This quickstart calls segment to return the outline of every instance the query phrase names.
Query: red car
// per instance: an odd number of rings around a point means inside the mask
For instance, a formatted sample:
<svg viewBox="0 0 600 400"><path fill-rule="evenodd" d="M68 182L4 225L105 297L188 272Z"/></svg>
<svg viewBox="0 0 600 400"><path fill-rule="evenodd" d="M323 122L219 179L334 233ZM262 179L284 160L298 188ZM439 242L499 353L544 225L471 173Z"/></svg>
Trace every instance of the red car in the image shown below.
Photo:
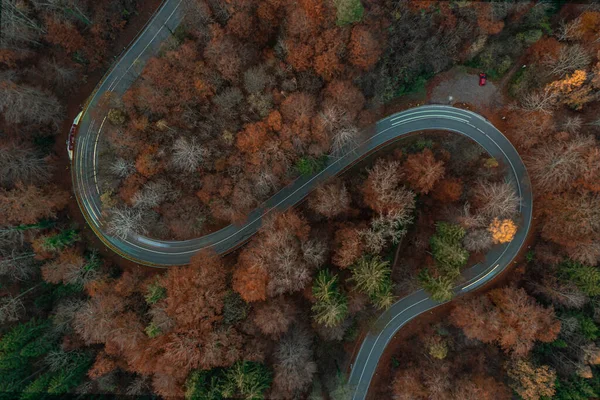
<svg viewBox="0 0 600 400"><path fill-rule="evenodd" d="M479 76L479 86L485 86L487 81L487 75L484 73L480 73Z"/></svg>
<svg viewBox="0 0 600 400"><path fill-rule="evenodd" d="M77 133L78 126L82 115L82 112L80 112L75 119L70 130L66 143L69 157L72 161L74 147L75 143L75 137Z"/></svg>

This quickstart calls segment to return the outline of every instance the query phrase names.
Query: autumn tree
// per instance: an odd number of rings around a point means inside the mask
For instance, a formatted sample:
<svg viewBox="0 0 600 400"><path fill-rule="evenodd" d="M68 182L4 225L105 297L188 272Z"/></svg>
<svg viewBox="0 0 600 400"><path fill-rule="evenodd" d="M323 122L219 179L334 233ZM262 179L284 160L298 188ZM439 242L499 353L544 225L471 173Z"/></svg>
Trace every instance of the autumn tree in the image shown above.
<svg viewBox="0 0 600 400"><path fill-rule="evenodd" d="M338 180L335 180L322 186L320 186L310 195L308 203L310 208L319 214L329 219L339 215L347 211L350 206L350 196L344 183Z"/></svg>
<svg viewBox="0 0 600 400"><path fill-rule="evenodd" d="M360 25L355 25L352 30L349 46L350 53L349 56L349 61L354 65L366 71L372 68L377 62L382 52L381 48L380 41L375 38L372 32L365 27Z"/></svg>
<svg viewBox="0 0 600 400"><path fill-rule="evenodd" d="M381 214L385 214L392 213L414 208L414 193L401 186L401 181L403 177L399 162L395 161L387 161L382 159L378 159L372 169L369 170L368 177L362 188L363 195L365 203L372 209Z"/></svg>
<svg viewBox="0 0 600 400"><path fill-rule="evenodd" d="M0 188L0 225L33 224L43 218L54 218L57 212L66 206L68 199L68 193L51 186L46 187L42 189L32 185L16 184L14 189L8 190Z"/></svg>
<svg viewBox="0 0 600 400"><path fill-rule="evenodd" d="M457 178L447 177L437 182L432 191L432 196L437 200L443 202L455 202L459 200L463 192L463 184L461 180Z"/></svg>
<svg viewBox="0 0 600 400"><path fill-rule="evenodd" d="M283 297L271 299L265 302L257 303L254 307L252 315L252 319L255 325L259 328L262 333L276 337L287 332L290 326L297 318L297 309L290 300Z"/></svg>
<svg viewBox="0 0 600 400"><path fill-rule="evenodd" d="M492 236L493 242L499 244L511 242L514 237L517 231L517 226L513 221L509 219L499 220L495 218L490 225L488 229Z"/></svg>
<svg viewBox="0 0 600 400"><path fill-rule="evenodd" d="M560 323L556 320L553 309L540 306L532 297L528 296L524 289L518 289L508 287L493 290L484 295L462 303L453 310L450 317L453 324L461 328L468 337L477 339L487 343L498 343L505 352L514 354L516 356L524 356L531 350L535 341L550 342L555 339L560 329Z"/></svg>
<svg viewBox="0 0 600 400"><path fill-rule="evenodd" d="M406 179L411 186L419 193L427 194L433 188L437 181L441 179L445 173L444 165L443 161L437 161L430 149L426 149L421 152L409 155L403 164L402 167L406 174Z"/></svg>
<svg viewBox="0 0 600 400"><path fill-rule="evenodd" d="M544 365L537 367L530 361L523 359L516 359L509 363L507 367L507 373L512 381L511 387L525 400L537 400L544 397L552 397L556 391L554 387L556 376L555 371Z"/></svg>
<svg viewBox="0 0 600 400"><path fill-rule="evenodd" d="M234 274L234 287L246 301L265 300L264 295L273 296L294 292L302 289L310 282L313 270L325 261L326 249L323 242L309 238L310 228L305 220L294 210L290 210L285 213L271 216L267 218L264 225L259 231L252 243L242 251L238 259L238 265Z"/></svg>
<svg viewBox="0 0 600 400"><path fill-rule="evenodd" d="M335 231L334 247L332 261L333 264L341 268L346 268L353 264L364 253L364 242L361 235L361 229L355 226L345 224Z"/></svg>
<svg viewBox="0 0 600 400"><path fill-rule="evenodd" d="M599 240L600 228L598 217L600 210L600 199L597 194L565 192L559 195L553 196L543 203L544 216L541 231L542 237L564 247L567 253L573 253L583 260L595 259L594 253L585 255L577 251L584 244L597 244Z"/></svg>
<svg viewBox="0 0 600 400"><path fill-rule="evenodd" d="M162 283L167 292L165 312L181 327L195 327L203 323L215 321L222 312L224 297L226 293L226 271L222 259L209 251L201 251L192 257L189 267L170 268Z"/></svg>

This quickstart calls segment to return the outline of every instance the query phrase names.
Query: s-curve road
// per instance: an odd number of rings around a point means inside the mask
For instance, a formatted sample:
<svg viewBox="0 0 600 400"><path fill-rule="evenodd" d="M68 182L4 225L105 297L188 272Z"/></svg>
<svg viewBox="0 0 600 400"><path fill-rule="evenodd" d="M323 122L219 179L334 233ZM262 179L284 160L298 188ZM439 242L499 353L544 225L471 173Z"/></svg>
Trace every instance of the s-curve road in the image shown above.
<svg viewBox="0 0 600 400"><path fill-rule="evenodd" d="M528 233L532 217L532 195L525 166L513 146L489 121L472 112L447 106L431 105L411 109L388 117L378 122L373 136L339 158L331 158L325 169L313 176L300 178L281 190L250 214L247 222L240 226L231 225L204 237L183 241L161 241L139 235L131 235L125 239L113 238L104 232L99 184L97 180L98 156L98 143L107 115L100 115L98 104L103 95L110 92L121 95L129 88L149 58L156 54L160 45L181 22L181 0L166 0L135 41L119 59L92 96L83 113L75 146L72 167L74 190L81 209L90 226L106 245L124 257L139 263L159 267L188 264L193 254L204 248L211 248L222 255L249 239L261 225L262 218L273 210L285 210L297 204L316 187L381 147L414 132L430 130L444 130L464 135L476 141L505 166L507 179L514 185L521 199L520 208L522 217L520 228L512 242L492 249L486 256L485 261L470 268L463 273L464 283L454 290L458 293L471 291L485 284L507 267L520 250ZM416 316L438 305L421 290L400 300L383 313L365 339L354 362L349 382L355 388L353 399L364 399L379 359L387 344L401 327Z"/></svg>

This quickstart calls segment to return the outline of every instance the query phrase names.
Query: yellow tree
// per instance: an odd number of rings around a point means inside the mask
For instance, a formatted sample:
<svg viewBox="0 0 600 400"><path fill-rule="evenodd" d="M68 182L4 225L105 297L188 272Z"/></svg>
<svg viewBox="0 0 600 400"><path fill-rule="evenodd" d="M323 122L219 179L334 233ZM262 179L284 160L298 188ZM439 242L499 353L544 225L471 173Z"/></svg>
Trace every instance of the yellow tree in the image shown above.
<svg viewBox="0 0 600 400"><path fill-rule="evenodd" d="M489 231L492 235L493 240L495 244L507 243L511 241L514 237L516 233L517 229L516 225L513 221L509 219L505 219L501 220L496 217L491 223L488 228Z"/></svg>

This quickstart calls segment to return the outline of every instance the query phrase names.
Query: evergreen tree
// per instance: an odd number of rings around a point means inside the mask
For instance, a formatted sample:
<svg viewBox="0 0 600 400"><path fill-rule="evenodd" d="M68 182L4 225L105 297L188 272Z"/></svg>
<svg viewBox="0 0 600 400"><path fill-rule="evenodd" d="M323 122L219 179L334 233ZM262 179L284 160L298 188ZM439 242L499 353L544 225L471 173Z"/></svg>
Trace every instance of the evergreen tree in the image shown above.
<svg viewBox="0 0 600 400"><path fill-rule="evenodd" d="M351 279L354 283L357 290L368 295L378 308L386 308L393 304L394 298L392 294L393 285L391 279L391 269L388 261L383 261L379 256L366 255L362 257L351 267L352 275Z"/></svg>
<svg viewBox="0 0 600 400"><path fill-rule="evenodd" d="M443 274L454 279L460 275L460 269L465 266L469 257L469 253L463 248L462 241L465 235L465 231L462 227L444 222L440 222L436 224L436 233L430 240L431 249L438 268Z"/></svg>
<svg viewBox="0 0 600 400"><path fill-rule="evenodd" d="M338 286L338 276L332 274L327 270L323 270L318 273L313 285L313 294L316 298L316 302L312 307L313 315L316 321L328 327L338 326L344 320L348 313L347 299Z"/></svg>
<svg viewBox="0 0 600 400"><path fill-rule="evenodd" d="M560 264L559 270L564 279L572 281L578 288L589 296L596 296L600 295L600 269L587 265L582 264L571 260L568 260Z"/></svg>
<svg viewBox="0 0 600 400"><path fill-rule="evenodd" d="M454 278L446 276L433 277L428 270L424 269L420 273L418 278L423 288L430 296L433 300L441 303L452 300L454 293L452 289L454 285Z"/></svg>
<svg viewBox="0 0 600 400"><path fill-rule="evenodd" d="M241 361L236 363L225 371L222 393L225 398L237 398L247 400L255 400L264 399L264 391L270 387L272 380L272 375L268 368L261 363L246 361Z"/></svg>

